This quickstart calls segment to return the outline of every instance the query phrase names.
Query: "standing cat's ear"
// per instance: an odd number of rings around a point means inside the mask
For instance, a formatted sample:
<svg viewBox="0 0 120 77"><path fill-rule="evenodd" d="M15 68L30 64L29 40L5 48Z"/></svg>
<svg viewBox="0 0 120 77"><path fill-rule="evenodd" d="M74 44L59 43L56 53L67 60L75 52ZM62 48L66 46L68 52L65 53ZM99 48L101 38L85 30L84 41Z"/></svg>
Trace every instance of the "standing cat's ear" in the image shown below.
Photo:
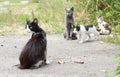
<svg viewBox="0 0 120 77"><path fill-rule="evenodd" d="M26 23L29 24L30 24L30 19L28 18L26 18Z"/></svg>
<svg viewBox="0 0 120 77"><path fill-rule="evenodd" d="M74 7L72 7L71 10L74 11Z"/></svg>
<svg viewBox="0 0 120 77"><path fill-rule="evenodd" d="M33 23L38 24L38 19L36 18L34 18Z"/></svg>

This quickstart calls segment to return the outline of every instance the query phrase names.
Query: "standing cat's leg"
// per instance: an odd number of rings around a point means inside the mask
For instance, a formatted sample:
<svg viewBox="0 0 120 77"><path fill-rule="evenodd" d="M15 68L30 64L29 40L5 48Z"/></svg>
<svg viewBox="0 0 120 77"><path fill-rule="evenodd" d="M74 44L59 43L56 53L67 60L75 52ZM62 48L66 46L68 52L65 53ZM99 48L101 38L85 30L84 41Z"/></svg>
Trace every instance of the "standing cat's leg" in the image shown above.
<svg viewBox="0 0 120 77"><path fill-rule="evenodd" d="M65 25L64 31L64 35L63 33L64 38L67 38L67 27Z"/></svg>
<svg viewBox="0 0 120 77"><path fill-rule="evenodd" d="M70 31L70 26L67 26L67 40L71 39L70 38L70 33L71 29Z"/></svg>

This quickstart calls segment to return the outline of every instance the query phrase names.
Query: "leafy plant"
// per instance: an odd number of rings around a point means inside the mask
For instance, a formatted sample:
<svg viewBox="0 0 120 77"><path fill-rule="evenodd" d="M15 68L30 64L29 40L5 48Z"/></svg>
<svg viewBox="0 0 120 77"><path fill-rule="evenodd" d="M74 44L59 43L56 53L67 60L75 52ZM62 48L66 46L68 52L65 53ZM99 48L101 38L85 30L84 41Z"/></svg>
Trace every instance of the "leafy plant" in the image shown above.
<svg viewBox="0 0 120 77"><path fill-rule="evenodd" d="M32 18L37 17L39 20L40 24L42 24L41 28L42 27L46 29L45 30L49 33L63 33L64 28L65 10L63 10L67 7L74 7L74 14L75 24L93 24L97 26L96 17L96 15L100 15L104 17L107 22L112 26L112 32L115 33L119 33L120 31L120 14L119 10L120 10L119 6L120 6L119 0L85 0L51 0L30 0L31 2L27 4L21 5L9 5L5 7L10 10L6 11L8 12L0 12L0 17L3 19L0 19L0 26L4 26L2 25L9 27L9 26L5 24L11 24L11 25L15 23L19 23L20 24L25 25L25 19L29 17L30 19L34 19ZM18 2L21 0L10 0L10 2ZM5 0L7 1L9 0Z"/></svg>
<svg viewBox="0 0 120 77"><path fill-rule="evenodd" d="M118 35L112 35L114 36L110 36L102 38L103 41L108 42L119 44L120 44L120 36Z"/></svg>
<svg viewBox="0 0 120 77"><path fill-rule="evenodd" d="M116 74L119 75L120 75L120 54L116 56L116 60L117 58L118 65L116 69Z"/></svg>

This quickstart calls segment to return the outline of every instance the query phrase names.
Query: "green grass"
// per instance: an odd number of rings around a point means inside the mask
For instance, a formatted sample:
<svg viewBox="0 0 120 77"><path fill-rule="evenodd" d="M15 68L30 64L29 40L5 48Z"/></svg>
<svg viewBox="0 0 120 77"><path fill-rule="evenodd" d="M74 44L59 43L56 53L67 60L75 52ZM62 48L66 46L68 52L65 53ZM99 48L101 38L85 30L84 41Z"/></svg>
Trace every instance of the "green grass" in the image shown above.
<svg viewBox="0 0 120 77"><path fill-rule="evenodd" d="M0 13L0 17L2 17L0 25L6 27L4 26L8 27L10 25L6 25L8 24L13 25L11 24L18 23L23 25L22 27L26 26L25 25L25 22L26 18L30 17L28 18L32 19L36 17L37 18L38 18L40 26L45 29L46 32L51 34L54 33L63 33L64 25L64 13L65 13L64 9L65 9L64 7L72 6L73 4L71 2L67 4L66 5L65 0L41 0L41 2L39 3L34 3L30 2L29 4L21 5L11 5L5 6L9 9L8 10L6 13L2 12ZM8 31L2 31L3 33L1 34L7 33L5 32L10 32ZM4 24L5 23L7 24Z"/></svg>
<svg viewBox="0 0 120 77"><path fill-rule="evenodd" d="M120 48L117 49L120 50Z"/></svg>
<svg viewBox="0 0 120 77"><path fill-rule="evenodd" d="M116 75L119 75L120 77L120 54L116 56L116 59L118 63L118 65L115 71Z"/></svg>
<svg viewBox="0 0 120 77"><path fill-rule="evenodd" d="M113 43L120 44L120 35L117 34L117 35L110 36L102 38L102 41Z"/></svg>
<svg viewBox="0 0 120 77"><path fill-rule="evenodd" d="M13 3L17 3L21 1L22 0L0 0L0 2L8 1Z"/></svg>
<svg viewBox="0 0 120 77"><path fill-rule="evenodd" d="M116 27L112 30L115 31L113 32L120 33L120 25L119 25L115 26Z"/></svg>
<svg viewBox="0 0 120 77"><path fill-rule="evenodd" d="M67 3L67 0L31 0L31 2L27 4L20 4L22 5L18 4L4 6L9 10L6 12L0 12L0 27L2 31L2 28L9 27L13 27L17 22L17 26L19 23L24 30L26 18L30 18L31 20L36 17L37 18L38 18L40 26L48 33L52 34L55 33L62 33L64 32L64 28L65 12L65 8L68 7L74 7L74 12L75 24L95 24L97 26L96 18L95 17L96 13L94 12L89 12L89 10L84 12L85 13L82 13L85 8L85 7L87 3L87 1L71 0L69 0ZM117 26L116 25L113 31L116 32L120 32L120 29L118 29L120 25L118 23ZM15 3L20 2L20 0L0 0L1 1L9 1ZM6 33L8 32L9 35L9 32L6 30L4 30L2 34ZM90 4L93 2L90 2L89 7L90 9Z"/></svg>

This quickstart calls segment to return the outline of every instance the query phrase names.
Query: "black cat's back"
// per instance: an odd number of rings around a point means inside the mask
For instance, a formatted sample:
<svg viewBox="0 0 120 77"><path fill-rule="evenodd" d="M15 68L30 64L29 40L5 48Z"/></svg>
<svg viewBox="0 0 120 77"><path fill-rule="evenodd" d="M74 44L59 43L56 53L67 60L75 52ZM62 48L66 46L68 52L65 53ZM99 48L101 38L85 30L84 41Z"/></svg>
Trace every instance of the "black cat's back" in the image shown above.
<svg viewBox="0 0 120 77"><path fill-rule="evenodd" d="M40 61L46 61L47 46L47 42L46 35L45 31L41 28L39 27L36 19L34 19L33 22L32 22L27 25L28 27L33 33L31 37L24 47L21 53L19 58L20 62L20 68L23 69L28 69L32 67L34 67L34 65Z"/></svg>

